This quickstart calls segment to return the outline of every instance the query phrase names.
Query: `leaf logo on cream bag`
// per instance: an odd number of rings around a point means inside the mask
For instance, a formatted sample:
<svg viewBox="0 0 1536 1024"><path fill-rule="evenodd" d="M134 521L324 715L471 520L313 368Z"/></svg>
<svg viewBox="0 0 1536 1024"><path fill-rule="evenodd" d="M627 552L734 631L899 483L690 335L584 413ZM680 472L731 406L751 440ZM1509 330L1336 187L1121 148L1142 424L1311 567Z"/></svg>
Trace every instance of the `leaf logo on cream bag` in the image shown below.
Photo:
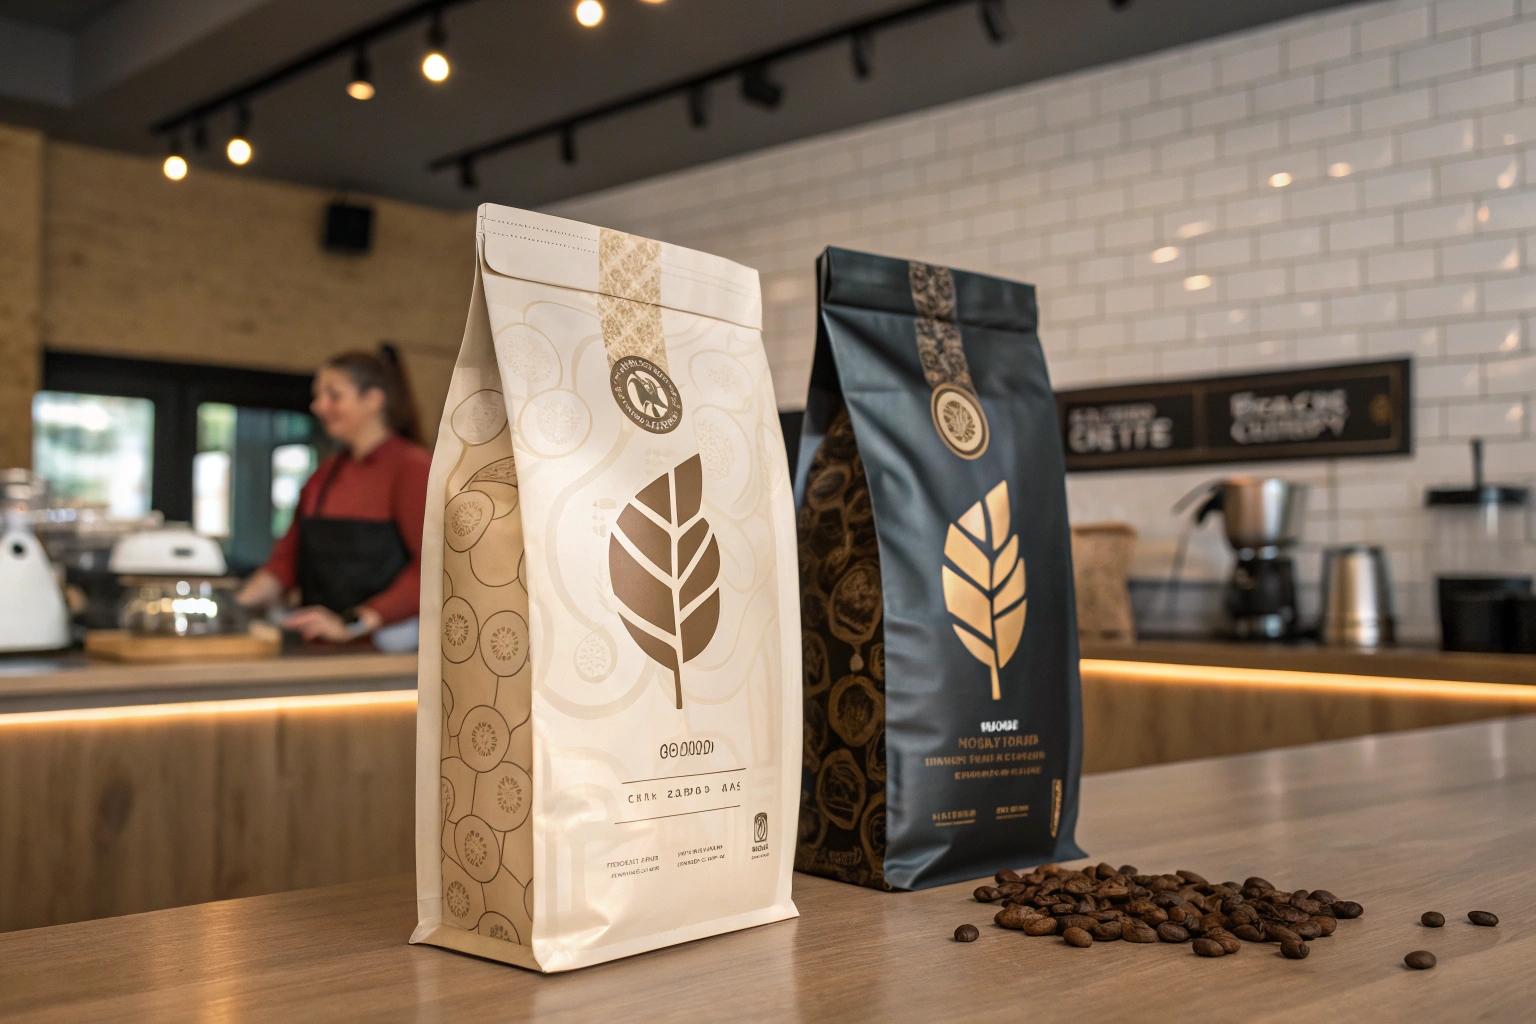
<svg viewBox="0 0 1536 1024"><path fill-rule="evenodd" d="M701 654L716 632L720 614L718 542L702 512L702 464L697 454L643 487L621 512L610 535L609 568L613 592L620 604L620 617L635 643L652 659L673 673L676 687L676 708L682 709L681 666Z"/></svg>
<svg viewBox="0 0 1536 1024"><path fill-rule="evenodd" d="M992 699L1001 700L998 672L1016 653L1023 631L1027 607L1025 567L1016 534L1011 533L1011 514L1007 484L1004 480L948 527L944 551L947 562L942 568L942 586L947 610L958 621L951 626L966 649L990 669Z"/></svg>

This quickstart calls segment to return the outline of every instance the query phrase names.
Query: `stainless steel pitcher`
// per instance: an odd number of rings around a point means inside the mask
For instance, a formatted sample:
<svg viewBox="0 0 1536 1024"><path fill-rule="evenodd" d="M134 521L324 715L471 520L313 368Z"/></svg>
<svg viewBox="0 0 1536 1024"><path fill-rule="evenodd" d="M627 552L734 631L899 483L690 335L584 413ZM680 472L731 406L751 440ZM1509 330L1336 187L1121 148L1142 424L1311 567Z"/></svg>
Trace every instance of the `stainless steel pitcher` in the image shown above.
<svg viewBox="0 0 1536 1024"><path fill-rule="evenodd" d="M1371 648L1394 643L1395 623L1391 582L1385 553L1380 546L1347 545L1328 549L1324 552L1322 606L1319 629L1323 642L1330 645Z"/></svg>

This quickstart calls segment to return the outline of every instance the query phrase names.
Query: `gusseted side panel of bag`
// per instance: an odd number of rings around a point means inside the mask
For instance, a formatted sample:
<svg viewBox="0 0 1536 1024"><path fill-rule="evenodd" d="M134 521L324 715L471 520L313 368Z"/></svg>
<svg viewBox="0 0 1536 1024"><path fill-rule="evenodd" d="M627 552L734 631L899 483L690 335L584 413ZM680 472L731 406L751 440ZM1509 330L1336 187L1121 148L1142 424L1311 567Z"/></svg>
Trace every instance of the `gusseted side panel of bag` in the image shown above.
<svg viewBox="0 0 1536 1024"><path fill-rule="evenodd" d="M1073 840L1080 766L1080 699L1063 460L1030 286L918 263L829 248L818 265L820 304L817 348L797 492L807 639L805 789L799 860L802 868L876 887L920 888L989 874L1000 867L1081 855ZM874 540L872 557L861 503L867 499ZM883 729L865 724L877 712Z"/></svg>
<svg viewBox="0 0 1536 1024"><path fill-rule="evenodd" d="M422 640L419 669L417 858L422 910L415 940L535 968L532 946L533 766L527 589L518 576L523 560L523 534L516 467L505 397L495 360L482 280L477 272L468 324L452 380L430 474L423 560Z"/></svg>
<svg viewBox="0 0 1536 1024"><path fill-rule="evenodd" d="M482 207L479 223L487 319L507 416L524 558L502 571L527 594L528 731L531 738L531 881L525 888L534 962L541 971L564 970L795 915L790 893L799 711L800 653L793 517L786 460L761 332L757 274L720 258L557 218L500 207ZM481 623L479 657L498 657Z"/></svg>

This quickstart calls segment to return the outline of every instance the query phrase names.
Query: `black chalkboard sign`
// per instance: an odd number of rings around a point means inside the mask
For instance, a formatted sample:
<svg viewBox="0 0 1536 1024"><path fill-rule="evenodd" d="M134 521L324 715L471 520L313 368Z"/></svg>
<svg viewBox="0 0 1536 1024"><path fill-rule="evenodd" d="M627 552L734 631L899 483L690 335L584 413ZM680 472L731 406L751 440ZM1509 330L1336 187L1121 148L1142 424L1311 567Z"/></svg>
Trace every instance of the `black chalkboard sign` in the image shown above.
<svg viewBox="0 0 1536 1024"><path fill-rule="evenodd" d="M1264 460L1400 454L1412 452L1411 359L1324 366L1270 373L1095 388L1057 392L1058 418L1069 472Z"/></svg>

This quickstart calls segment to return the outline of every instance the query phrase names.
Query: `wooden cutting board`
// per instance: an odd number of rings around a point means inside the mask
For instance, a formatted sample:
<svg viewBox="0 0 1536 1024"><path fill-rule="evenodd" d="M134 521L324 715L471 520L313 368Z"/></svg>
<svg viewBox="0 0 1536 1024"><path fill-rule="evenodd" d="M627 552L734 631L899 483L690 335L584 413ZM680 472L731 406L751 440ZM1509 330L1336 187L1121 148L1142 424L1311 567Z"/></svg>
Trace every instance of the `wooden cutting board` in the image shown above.
<svg viewBox="0 0 1536 1024"><path fill-rule="evenodd" d="M88 655L107 660L130 663L242 660L277 657L281 650L281 634L274 629L269 632L188 637L135 635L123 630L93 630L86 634L84 648Z"/></svg>

